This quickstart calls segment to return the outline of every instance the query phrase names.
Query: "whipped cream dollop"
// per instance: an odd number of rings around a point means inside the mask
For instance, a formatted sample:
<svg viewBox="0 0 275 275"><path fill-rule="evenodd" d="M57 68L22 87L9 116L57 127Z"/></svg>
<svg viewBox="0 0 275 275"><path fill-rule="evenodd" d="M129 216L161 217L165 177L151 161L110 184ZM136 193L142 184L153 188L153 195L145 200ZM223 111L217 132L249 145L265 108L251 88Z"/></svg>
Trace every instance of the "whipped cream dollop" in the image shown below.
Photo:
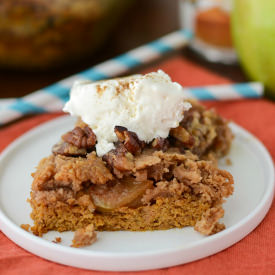
<svg viewBox="0 0 275 275"><path fill-rule="evenodd" d="M136 133L139 139L148 143L157 137L167 138L171 128L177 127L183 118L183 112L190 108L191 104L185 101L186 97L183 87L179 84L171 81L170 77L160 70L158 72L154 72L143 75L136 75L128 77L96 82L76 82L71 89L70 98L63 109L66 112L79 117L91 128L97 137L96 149L98 156L102 156L115 147L114 144L118 139L114 132L114 126L122 126Z"/></svg>

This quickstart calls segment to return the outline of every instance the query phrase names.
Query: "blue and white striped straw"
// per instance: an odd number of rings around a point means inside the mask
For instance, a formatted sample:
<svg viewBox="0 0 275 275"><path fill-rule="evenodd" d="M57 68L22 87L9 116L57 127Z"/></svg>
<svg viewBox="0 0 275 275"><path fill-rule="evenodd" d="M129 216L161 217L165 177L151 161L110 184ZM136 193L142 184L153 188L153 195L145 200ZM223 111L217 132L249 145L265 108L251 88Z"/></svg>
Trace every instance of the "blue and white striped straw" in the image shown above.
<svg viewBox="0 0 275 275"><path fill-rule="evenodd" d="M157 59L165 54L181 48L189 42L192 36L190 32L186 30L180 30L169 34L159 39L147 44L134 49L126 53L99 64L89 69L62 80L56 83L21 98L16 99L12 104L4 105L0 105L0 125L3 125L30 113L41 113L61 110L64 104L69 99L69 92L72 85L75 80L87 80L96 81L114 77L122 74L140 65L145 64Z"/></svg>
<svg viewBox="0 0 275 275"><path fill-rule="evenodd" d="M264 92L264 87L262 83L258 82L252 82L248 83L227 84L219 85L212 85L208 86L198 87L185 88L185 91L188 97L194 98L200 100L216 100L220 101L225 100L232 100L248 98L258 98L263 96Z"/></svg>
<svg viewBox="0 0 275 275"><path fill-rule="evenodd" d="M179 30L145 45L139 47L119 56L99 64L89 69L67 78L45 88L39 90L21 98L0 101L0 125L3 125L27 114L60 111L69 97L69 92L71 87L75 80L85 80L96 81L114 77L122 74L140 65L145 64L157 59L165 54L181 48L190 41L192 34L185 30ZM225 85L212 86L206 87L190 88L186 89L186 93L191 97L201 100L217 100L232 99L252 97L260 97L263 93L263 86L259 83L243 83L245 84Z"/></svg>

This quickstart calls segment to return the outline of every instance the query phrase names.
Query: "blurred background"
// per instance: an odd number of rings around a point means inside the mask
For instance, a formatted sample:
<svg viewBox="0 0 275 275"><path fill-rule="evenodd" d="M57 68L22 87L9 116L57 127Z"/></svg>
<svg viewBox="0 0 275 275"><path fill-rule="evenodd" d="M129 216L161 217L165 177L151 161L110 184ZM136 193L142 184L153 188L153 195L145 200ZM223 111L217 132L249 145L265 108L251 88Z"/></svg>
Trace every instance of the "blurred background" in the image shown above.
<svg viewBox="0 0 275 275"><path fill-rule="evenodd" d="M230 28L232 1L228 0L132 0L2 0L0 4L0 98L22 96L122 53L183 27L193 30L196 35L191 45L177 53L192 61L229 78L236 82L242 82L248 80L240 66L234 48ZM242 32L241 19L244 20L238 2L234 12L234 23ZM235 0L240 3L247 3L245 9L249 12L248 3L254 4L255 0ZM242 52L242 43L238 44L238 53ZM235 37L238 43L240 33L235 33ZM246 30L244 25L242 36L244 36ZM260 3L273 2L268 0L264 0ZM257 79L257 74L251 77ZM251 9L251 14L256 9ZM272 10L272 6L266 7Z"/></svg>

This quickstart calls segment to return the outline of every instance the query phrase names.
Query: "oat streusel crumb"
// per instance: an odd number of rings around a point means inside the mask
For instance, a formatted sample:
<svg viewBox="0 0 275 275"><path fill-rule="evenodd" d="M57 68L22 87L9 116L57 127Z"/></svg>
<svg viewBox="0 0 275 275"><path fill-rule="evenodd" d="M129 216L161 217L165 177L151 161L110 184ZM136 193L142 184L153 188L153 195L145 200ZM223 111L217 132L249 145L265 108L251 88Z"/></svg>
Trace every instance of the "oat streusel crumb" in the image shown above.
<svg viewBox="0 0 275 275"><path fill-rule="evenodd" d="M79 248L80 247L87 246L92 244L96 241L97 237L97 235L95 231L94 226L92 223L84 228L81 228L75 231L74 238L73 238L71 247Z"/></svg>

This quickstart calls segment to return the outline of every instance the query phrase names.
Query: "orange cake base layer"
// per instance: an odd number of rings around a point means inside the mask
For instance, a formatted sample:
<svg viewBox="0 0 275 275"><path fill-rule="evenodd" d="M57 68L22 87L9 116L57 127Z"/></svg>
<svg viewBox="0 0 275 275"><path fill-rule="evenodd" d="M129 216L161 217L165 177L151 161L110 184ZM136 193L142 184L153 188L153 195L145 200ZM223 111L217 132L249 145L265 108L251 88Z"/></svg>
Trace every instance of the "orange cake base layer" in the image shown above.
<svg viewBox="0 0 275 275"><path fill-rule="evenodd" d="M187 193L181 198L160 198L156 200L155 204L149 206L143 206L133 209L134 208L123 207L111 212L99 213L95 212L93 213L88 209L82 206L71 206L64 203L54 207L52 206L38 205L35 201L31 200L30 202L33 209L31 216L35 223L31 230L37 235L41 235L51 230L56 230L60 232L70 230L74 231L84 227L92 223L97 231L112 231L123 230L136 231L155 230L175 228L181 228L185 226L194 226L197 221L201 220L202 216L211 206L208 202L203 202L193 195Z"/></svg>

